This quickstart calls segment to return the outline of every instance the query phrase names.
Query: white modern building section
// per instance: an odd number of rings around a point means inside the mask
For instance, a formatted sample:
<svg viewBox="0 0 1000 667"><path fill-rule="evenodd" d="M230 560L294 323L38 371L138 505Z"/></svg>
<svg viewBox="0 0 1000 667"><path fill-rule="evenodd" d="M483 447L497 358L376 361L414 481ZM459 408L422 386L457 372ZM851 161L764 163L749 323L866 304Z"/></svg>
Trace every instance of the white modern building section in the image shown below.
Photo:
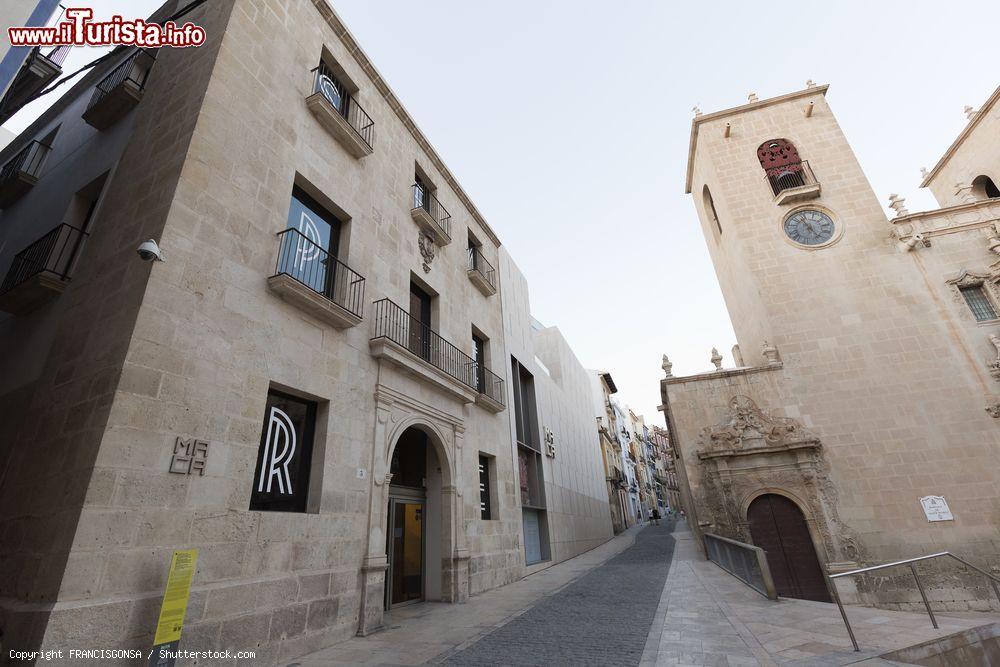
<svg viewBox="0 0 1000 667"><path fill-rule="evenodd" d="M499 257L508 362L511 366L509 398L513 453L516 462L522 517L525 558L528 571L561 561L598 546L612 536L600 442L595 425L588 373L576 357L557 327L545 327L531 316L528 281L502 247Z"/></svg>

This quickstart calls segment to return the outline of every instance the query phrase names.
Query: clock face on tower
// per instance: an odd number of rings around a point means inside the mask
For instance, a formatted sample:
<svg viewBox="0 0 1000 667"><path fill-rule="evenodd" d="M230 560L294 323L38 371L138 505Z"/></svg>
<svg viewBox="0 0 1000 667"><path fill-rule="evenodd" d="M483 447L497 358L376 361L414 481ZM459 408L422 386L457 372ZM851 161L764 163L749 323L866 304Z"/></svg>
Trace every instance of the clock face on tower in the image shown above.
<svg viewBox="0 0 1000 667"><path fill-rule="evenodd" d="M800 210L790 215L784 222L784 231L788 238L796 243L807 246L816 246L825 244L833 238L836 231L835 223L827 213L816 210Z"/></svg>

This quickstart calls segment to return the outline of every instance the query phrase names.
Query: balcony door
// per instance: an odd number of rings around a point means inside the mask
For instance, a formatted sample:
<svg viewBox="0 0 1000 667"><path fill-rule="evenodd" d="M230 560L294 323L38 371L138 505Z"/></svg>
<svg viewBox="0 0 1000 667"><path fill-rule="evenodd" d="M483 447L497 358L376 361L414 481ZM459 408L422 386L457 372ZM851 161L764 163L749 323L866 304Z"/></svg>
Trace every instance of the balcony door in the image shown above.
<svg viewBox="0 0 1000 667"><path fill-rule="evenodd" d="M422 358L430 361L431 355L431 296L425 291L415 284L411 282L410 291L410 305L409 309L410 319L410 329L409 336L410 350Z"/></svg>
<svg viewBox="0 0 1000 667"><path fill-rule="evenodd" d="M283 271L314 290L334 300L336 295L337 261L341 221L300 188L296 186L293 190L288 219L288 228L299 233L286 235L291 246L290 252L284 252Z"/></svg>

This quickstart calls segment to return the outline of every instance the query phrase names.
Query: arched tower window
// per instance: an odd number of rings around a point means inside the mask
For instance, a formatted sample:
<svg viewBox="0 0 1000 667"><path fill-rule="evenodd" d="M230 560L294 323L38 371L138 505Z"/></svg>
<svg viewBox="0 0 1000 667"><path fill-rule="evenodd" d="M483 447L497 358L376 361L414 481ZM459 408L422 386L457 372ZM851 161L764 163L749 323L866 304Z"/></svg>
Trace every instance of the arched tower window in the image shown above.
<svg viewBox="0 0 1000 667"><path fill-rule="evenodd" d="M800 157L794 144L786 139L772 139L761 144L757 150L757 156L775 196L784 190L805 185L809 182L806 167Z"/></svg>
<svg viewBox="0 0 1000 667"><path fill-rule="evenodd" d="M720 236L721 236L723 230L717 214L712 196L708 186L706 184L703 189L703 199L704 209L706 213L714 223Z"/></svg>
<svg viewBox="0 0 1000 667"><path fill-rule="evenodd" d="M972 180L972 193L979 200L1000 198L1000 190L991 178L985 175L981 175Z"/></svg>

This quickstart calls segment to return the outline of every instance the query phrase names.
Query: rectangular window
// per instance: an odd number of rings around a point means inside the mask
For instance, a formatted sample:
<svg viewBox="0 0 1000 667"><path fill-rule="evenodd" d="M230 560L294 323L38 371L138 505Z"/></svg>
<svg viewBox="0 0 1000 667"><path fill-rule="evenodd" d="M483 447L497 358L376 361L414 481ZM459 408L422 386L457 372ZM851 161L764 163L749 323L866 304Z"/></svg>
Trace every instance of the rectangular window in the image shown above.
<svg viewBox="0 0 1000 667"><path fill-rule="evenodd" d="M259 450L250 503L250 510L267 511L306 512L311 467L317 405L313 402L304 400L271 389L268 394Z"/></svg>
<svg viewBox="0 0 1000 667"><path fill-rule="evenodd" d="M533 376L518 362L516 358L512 357L512 383L514 391L514 402L517 440L519 444L532 448L536 451L540 451L540 445L537 438L535 399Z"/></svg>
<svg viewBox="0 0 1000 667"><path fill-rule="evenodd" d="M486 364L485 351L485 343L484 339L473 333L473 357L476 387L479 393L485 393L486 389L485 384L485 374L483 370Z"/></svg>
<svg viewBox="0 0 1000 667"><path fill-rule="evenodd" d="M431 360L431 310L432 296L411 281L410 287L409 334L410 350L425 360Z"/></svg>
<svg viewBox="0 0 1000 667"><path fill-rule="evenodd" d="M490 479L492 463L491 458L487 456L479 455L479 478L480 500L480 511L482 520L491 520L493 517L493 510L491 496L492 491L491 486Z"/></svg>
<svg viewBox="0 0 1000 667"><path fill-rule="evenodd" d="M327 296L333 296L336 275L341 221L296 185L293 189L288 216L287 231L282 234L282 245L279 257L278 272L287 274L316 291Z"/></svg>
<svg viewBox="0 0 1000 667"><path fill-rule="evenodd" d="M981 286L962 287L960 290L977 321L988 321L997 319L997 314L992 304L983 287Z"/></svg>
<svg viewBox="0 0 1000 667"><path fill-rule="evenodd" d="M348 88L333 67L329 66L326 62L321 61L316 71L316 79L315 90L323 95L340 114L347 117L351 98Z"/></svg>

